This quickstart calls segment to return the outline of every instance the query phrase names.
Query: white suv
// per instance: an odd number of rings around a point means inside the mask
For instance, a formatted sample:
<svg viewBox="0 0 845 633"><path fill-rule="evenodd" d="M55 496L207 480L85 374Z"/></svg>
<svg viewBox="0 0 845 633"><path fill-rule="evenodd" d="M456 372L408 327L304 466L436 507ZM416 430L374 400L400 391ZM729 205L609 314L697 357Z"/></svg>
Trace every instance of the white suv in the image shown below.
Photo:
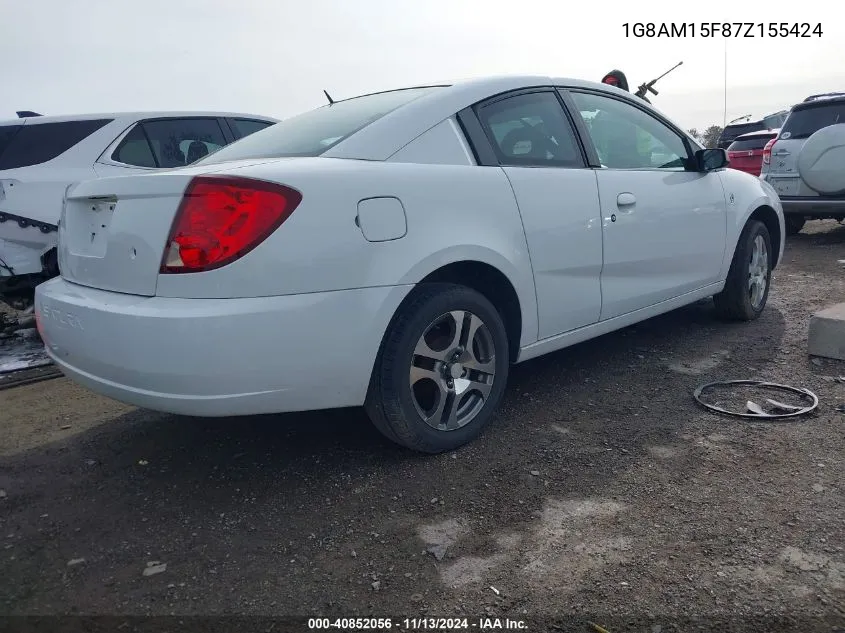
<svg viewBox="0 0 845 633"><path fill-rule="evenodd" d="M58 274L56 254L57 226L65 193L69 186L82 181L187 165L232 142L277 122L274 118L246 114L207 112L145 112L66 116L28 116L0 123L0 297L14 307L22 308L31 302L35 285Z"/></svg>
<svg viewBox="0 0 845 633"><path fill-rule="evenodd" d="M831 188L814 184L821 179L813 176L810 172L829 168L816 160L807 160L831 147L827 134L817 135L819 131L845 122L845 93L828 93L809 97L792 108L777 137L769 142L764 149L760 178L771 184L778 194L782 203L788 235L799 233L807 219L845 219L845 196L835 187ZM805 154L805 165L803 171L798 157ZM810 138L815 136L819 143L810 142ZM829 179L822 177L820 182L825 183ZM840 173L845 172L844 164ZM843 179L837 176L836 181Z"/></svg>

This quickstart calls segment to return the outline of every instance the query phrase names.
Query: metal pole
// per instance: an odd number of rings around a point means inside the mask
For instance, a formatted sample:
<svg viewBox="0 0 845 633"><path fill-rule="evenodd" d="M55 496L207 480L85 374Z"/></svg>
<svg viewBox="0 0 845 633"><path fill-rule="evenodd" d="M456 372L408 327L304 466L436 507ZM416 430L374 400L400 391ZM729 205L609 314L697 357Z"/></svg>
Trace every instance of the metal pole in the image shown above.
<svg viewBox="0 0 845 633"><path fill-rule="evenodd" d="M723 125L723 129L727 124L727 39L725 36L724 41L724 106Z"/></svg>

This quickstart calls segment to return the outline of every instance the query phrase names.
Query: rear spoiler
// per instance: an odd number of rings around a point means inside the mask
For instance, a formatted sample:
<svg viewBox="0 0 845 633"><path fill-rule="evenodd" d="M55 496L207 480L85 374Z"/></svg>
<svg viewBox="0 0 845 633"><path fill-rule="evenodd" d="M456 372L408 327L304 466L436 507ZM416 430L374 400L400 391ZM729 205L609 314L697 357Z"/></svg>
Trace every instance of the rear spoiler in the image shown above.
<svg viewBox="0 0 845 633"><path fill-rule="evenodd" d="M31 111L17 111L16 113L18 117L18 118L33 117L37 117L42 116L41 114Z"/></svg>

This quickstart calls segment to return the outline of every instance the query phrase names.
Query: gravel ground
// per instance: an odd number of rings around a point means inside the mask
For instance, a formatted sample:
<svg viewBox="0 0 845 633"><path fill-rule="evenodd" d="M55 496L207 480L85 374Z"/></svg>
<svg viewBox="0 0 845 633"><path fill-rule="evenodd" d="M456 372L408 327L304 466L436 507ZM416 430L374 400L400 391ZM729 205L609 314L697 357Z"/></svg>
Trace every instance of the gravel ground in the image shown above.
<svg viewBox="0 0 845 633"><path fill-rule="evenodd" d="M833 222L813 222L789 242L764 316L749 325L716 322L709 305L699 304L517 367L498 418L478 441L454 453L432 457L406 453L383 440L358 410L227 420L190 419L140 410L94 395L62 378L0 392L0 605L6 614L395 616L508 617L523 619L532 631L583 630L590 619L612 631L669 631L676 622L707 631L718 619L746 631L765 619L769 630L845 630L845 500L843 484L844 415L834 408L845 401L845 364L806 356L807 320L814 311L845 297L845 279L836 259L845 258L845 228ZM704 381L759 377L812 389L822 401L815 415L784 422L757 423L711 414L693 403L692 390Z"/></svg>

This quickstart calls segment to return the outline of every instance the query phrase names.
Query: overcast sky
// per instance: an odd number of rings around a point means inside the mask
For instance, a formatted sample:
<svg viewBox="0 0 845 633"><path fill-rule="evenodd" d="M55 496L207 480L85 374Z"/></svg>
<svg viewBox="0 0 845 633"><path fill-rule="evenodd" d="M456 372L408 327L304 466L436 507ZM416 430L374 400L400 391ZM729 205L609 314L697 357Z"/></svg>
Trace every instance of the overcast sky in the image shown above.
<svg viewBox="0 0 845 633"><path fill-rule="evenodd" d="M836 3L813 0L723 2L657 1L652 2L533 0L63 0L0 0L0 57L3 73L0 83L0 119L13 118L16 110L29 109L46 115L129 110L190 109L242 111L284 118L324 103L323 88L336 98L415 84L495 74L543 74L599 80L605 72L617 67L625 72L633 88L683 60L683 65L655 86L661 93L651 101L685 128L721 124L724 116L725 46L724 38L626 39L622 23L777 22L822 24L822 37L730 39L727 43L727 120L747 114L759 116L785 108L813 93L845 89L841 23L834 16Z"/></svg>

